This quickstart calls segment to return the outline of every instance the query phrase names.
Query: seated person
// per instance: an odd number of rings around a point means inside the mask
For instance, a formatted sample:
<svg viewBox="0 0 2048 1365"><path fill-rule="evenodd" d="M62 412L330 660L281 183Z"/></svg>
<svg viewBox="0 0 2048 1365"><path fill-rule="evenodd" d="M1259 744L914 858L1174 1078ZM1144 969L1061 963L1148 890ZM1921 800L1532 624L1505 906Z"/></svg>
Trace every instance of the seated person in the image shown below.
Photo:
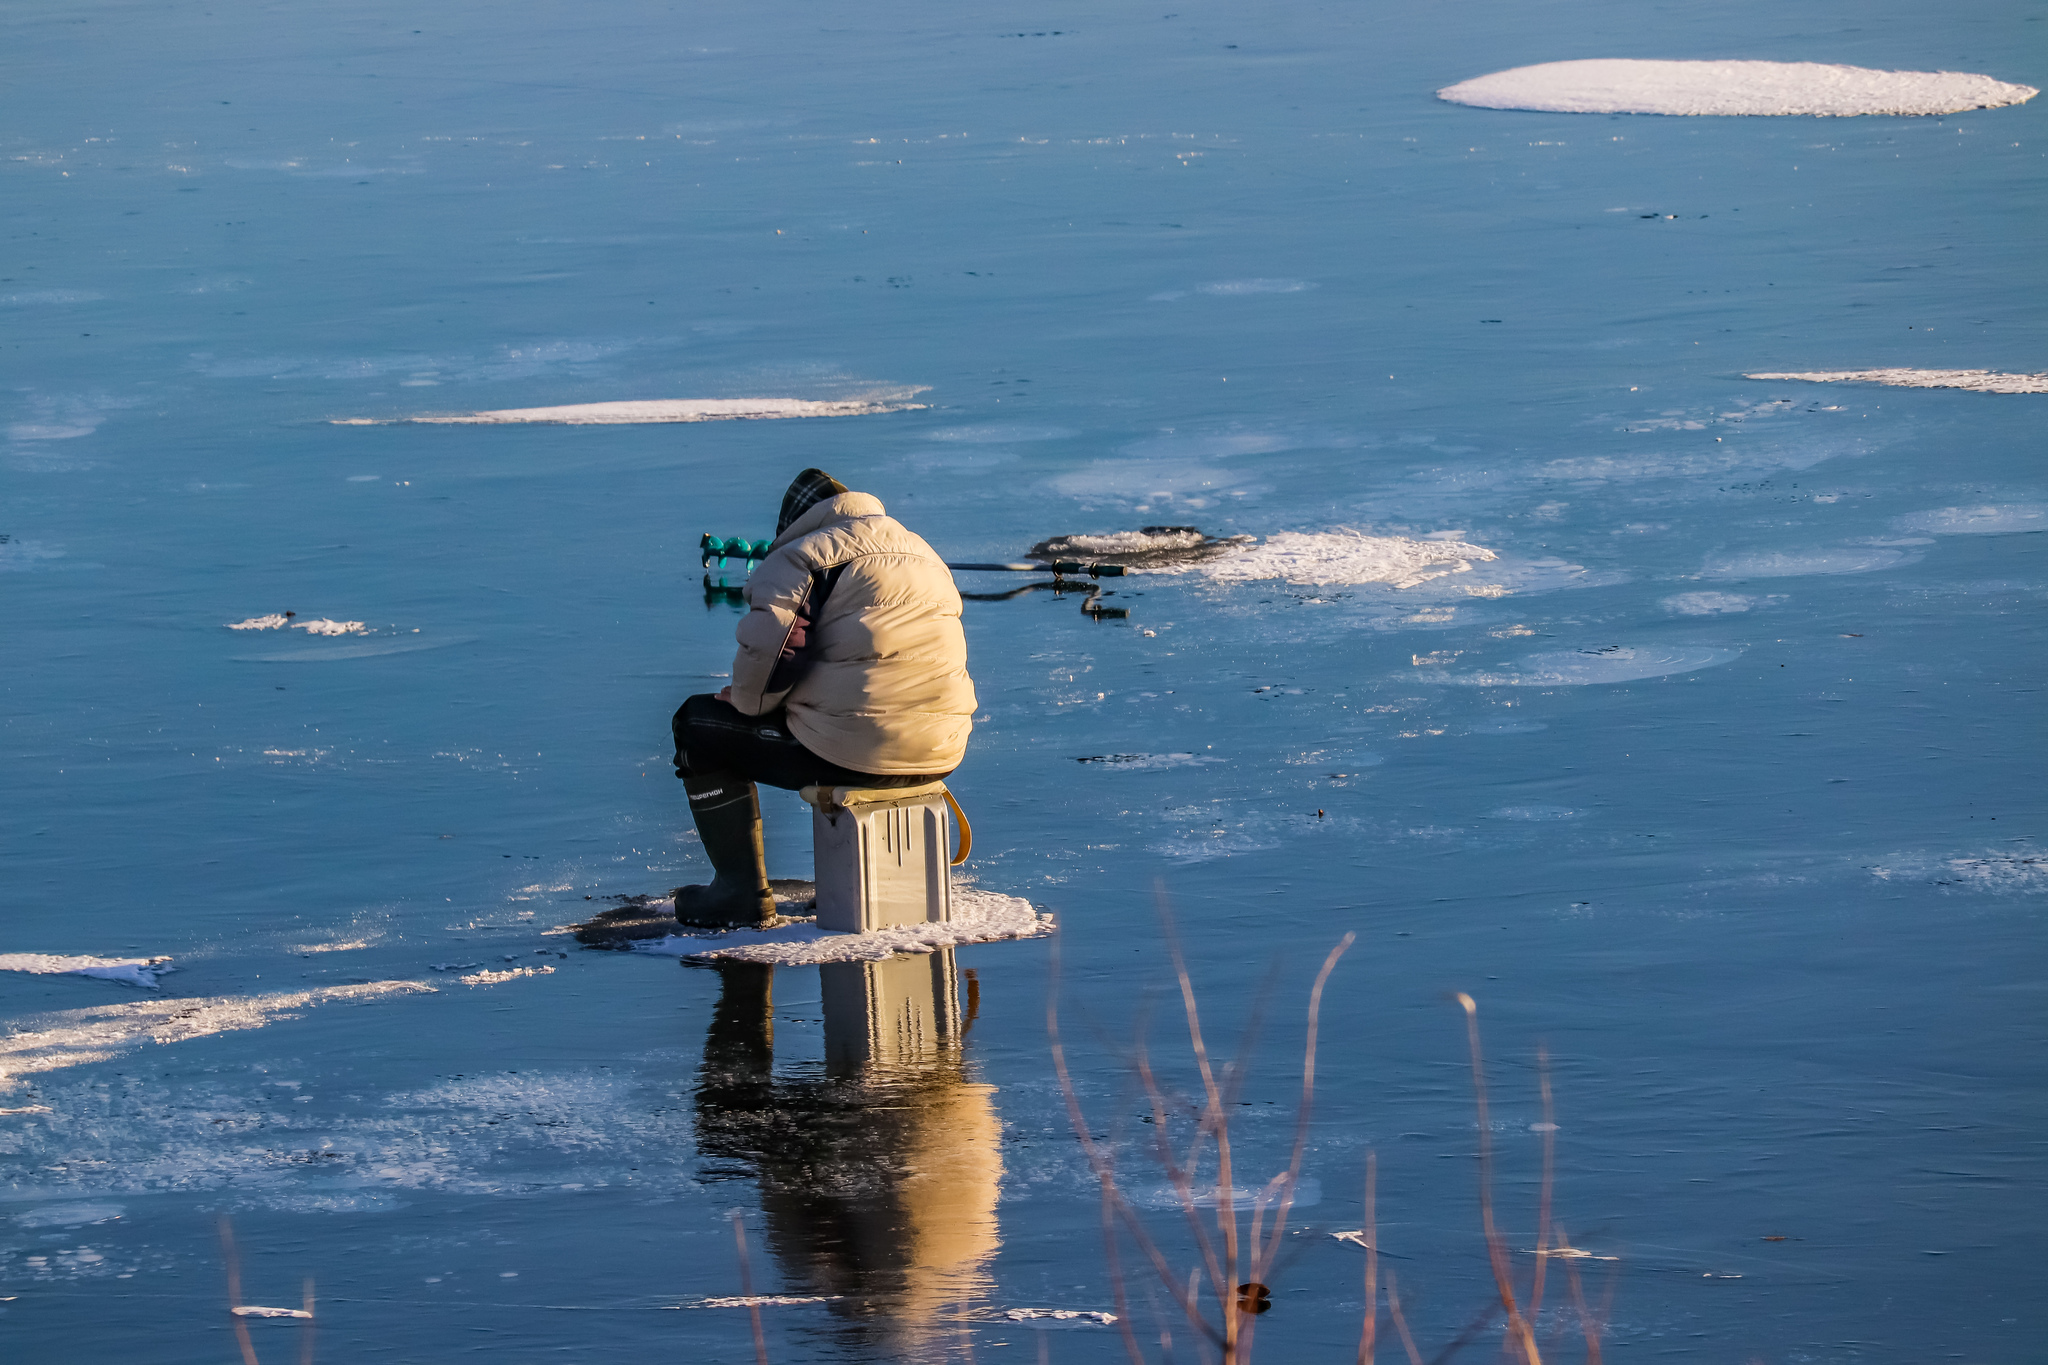
<svg viewBox="0 0 2048 1365"><path fill-rule="evenodd" d="M709 885L676 888L675 917L684 924L722 927L766 924L776 915L764 859L756 782L793 790L812 784L867 787L917 786L946 776L963 758L977 700L967 667L960 598L949 570L926 543L890 517L876 497L850 491L819 469L806 469L785 493L771 552L755 569L743 593L750 610L738 625L731 684L716 695L691 696L674 715L675 764L715 877Z"/></svg>

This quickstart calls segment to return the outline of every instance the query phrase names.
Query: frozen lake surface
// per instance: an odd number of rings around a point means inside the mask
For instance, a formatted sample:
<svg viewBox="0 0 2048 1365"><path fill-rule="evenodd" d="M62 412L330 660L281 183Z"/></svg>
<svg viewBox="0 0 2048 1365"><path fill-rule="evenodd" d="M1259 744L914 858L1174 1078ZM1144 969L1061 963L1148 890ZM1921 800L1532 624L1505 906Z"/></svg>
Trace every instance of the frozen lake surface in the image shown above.
<svg viewBox="0 0 2048 1365"><path fill-rule="evenodd" d="M1067 1059L1089 1119L1178 1264L1188 1265L1131 1065L1141 1019L1174 1086L1192 1085L1154 894L1164 886L1219 1055L1231 1056L1271 982L1239 1098L1237 1185L1249 1191L1287 1161L1307 985L1343 932L1359 938L1330 980L1303 1191L1257 1341L1267 1359L1351 1360L1363 1307L1362 1164L1377 1152L1379 1241L1425 1350L1450 1343L1492 1294L1476 1206L1475 1120L1457 991L1476 997L1487 1040L1500 1212L1523 1276L1534 1266L1542 1046L1556 1094L1557 1208L1596 1303L1613 1283L1608 1359L2027 1362L2040 1337L2044 852L2043 101L1937 116L1678 118L1475 109L1434 93L1493 72L1586 59L1815 63L2042 84L2040 21L2014 7L1518 5L943 9L216 5L210 11L76 1L11 7L0 285L0 595L8 652L0 828L0 1326L20 1359L236 1359L216 1219L232 1216L247 1304L295 1308L314 1279L320 1360L753 1358L751 1296L773 1360L1123 1359L1095 1189L1052 1070L1044 1011L1057 953ZM878 497L951 560L1011 561L1046 539L1197 527L1215 557L1074 592L969 602L966 625L983 714L953 787L975 823L972 886L1058 916L1057 935L813 967L580 951L554 928L705 871L667 755L670 710L723 682L737 607L702 588L698 536L768 536L786 480L811 463ZM810 875L806 808L769 795L771 872ZM1559 1264L1538 1325L1575 1359ZM264 1360L293 1358L300 1326L246 1322Z"/></svg>

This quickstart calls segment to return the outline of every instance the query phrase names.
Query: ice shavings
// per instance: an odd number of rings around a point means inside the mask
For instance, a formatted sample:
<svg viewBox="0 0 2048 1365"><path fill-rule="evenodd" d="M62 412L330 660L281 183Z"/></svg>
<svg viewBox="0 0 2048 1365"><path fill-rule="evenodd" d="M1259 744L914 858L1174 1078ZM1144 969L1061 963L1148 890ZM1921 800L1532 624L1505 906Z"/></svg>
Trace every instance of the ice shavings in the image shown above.
<svg viewBox="0 0 2048 1365"><path fill-rule="evenodd" d="M1706 647L1649 647L1606 646L1597 649L1530 654L1507 670L1453 674L1442 672L1411 675L1422 681L1475 686L1570 686L1624 682L1681 674L1726 663L1739 656L1741 650Z"/></svg>
<svg viewBox="0 0 2048 1365"><path fill-rule="evenodd" d="M1808 62L1591 59L1531 65L1481 76L1438 90L1440 100L1476 107L1570 113L1629 113L1698 116L1783 116L1934 115L2023 103L2039 90L1972 73L1895 71Z"/></svg>
<svg viewBox="0 0 2048 1365"><path fill-rule="evenodd" d="M640 400L487 411L393 419L397 423L428 424L532 424L595 425L681 423L735 420L763 420L871 415L923 409L928 405L906 401L927 386L917 386L841 400L810 400L774 397L721 399ZM377 425L393 423L376 419L336 419L335 425Z"/></svg>
<svg viewBox="0 0 2048 1365"><path fill-rule="evenodd" d="M1844 371L1746 373L1745 378L1757 380L1784 380L1823 383L1870 383L1898 387L1921 388L1948 388L1990 393L2048 393L2048 373L2005 373L1979 369L1963 370L1927 370L1907 368L1884 368L1879 369Z"/></svg>
<svg viewBox="0 0 2048 1365"><path fill-rule="evenodd" d="M1091 755L1078 757L1074 760L1079 763L1126 771L1148 771L1224 762L1225 760L1209 755L1197 755L1191 752L1157 753L1124 753Z"/></svg>
<svg viewBox="0 0 2048 1365"><path fill-rule="evenodd" d="M1980 855L1951 857L1925 853L1902 853L1868 870L1881 880L1922 882L1948 889L2000 895L2048 894L2048 856L2033 851L1987 850Z"/></svg>
<svg viewBox="0 0 2048 1365"><path fill-rule="evenodd" d="M1941 535L1958 534L2011 534L2048 530L2048 504L2007 504L1972 507L1952 507L1901 516L1893 524L1901 529Z"/></svg>
<svg viewBox="0 0 2048 1365"><path fill-rule="evenodd" d="M1280 532L1260 544L1191 567L1217 582L1276 580L1312 586L1387 583L1396 588L1408 588L1452 574L1470 571L1473 563L1497 559L1495 551L1454 540L1419 539L1402 536L1373 536L1343 527L1335 531L1312 533Z"/></svg>
<svg viewBox="0 0 2048 1365"><path fill-rule="evenodd" d="M964 944L1042 937L1054 932L1055 917L1036 911L1026 899L956 885L952 893L952 919L944 923L921 923L855 934L827 932L811 921L793 921L765 930L746 929L636 941L634 951L703 960L717 959L790 965L881 960L900 954L919 954Z"/></svg>
<svg viewBox="0 0 2048 1365"><path fill-rule="evenodd" d="M24 953L0 954L0 970L37 974L69 974L108 980L151 989L159 988L158 976L175 970L169 957L126 959Z"/></svg>
<svg viewBox="0 0 2048 1365"><path fill-rule="evenodd" d="M145 1042L168 1044L220 1033L260 1028L281 1020L295 1018L307 1008L337 1000L370 1000L398 995L433 992L433 987L415 980L358 983L262 996L227 996L129 1002L52 1013L24 1020L17 1031L0 1037L0 1079L108 1060Z"/></svg>

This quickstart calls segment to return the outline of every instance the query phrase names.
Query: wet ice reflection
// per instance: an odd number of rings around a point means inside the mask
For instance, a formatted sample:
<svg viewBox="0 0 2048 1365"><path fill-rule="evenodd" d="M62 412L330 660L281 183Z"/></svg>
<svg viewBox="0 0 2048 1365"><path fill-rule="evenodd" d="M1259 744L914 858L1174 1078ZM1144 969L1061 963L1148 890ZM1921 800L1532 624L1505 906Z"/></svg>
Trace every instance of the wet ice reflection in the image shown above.
<svg viewBox="0 0 2048 1365"><path fill-rule="evenodd" d="M970 974L964 1017L954 953L943 948L926 956L823 965L819 970L825 1039L824 1066L792 1076L774 1073L774 966L747 962L719 963L721 986L696 1087L696 1136L710 1176L751 1176L759 1186L766 1241L788 1293L830 1297L834 1313L872 1324L875 1335L904 1346L935 1332L941 1311L986 1299L991 1283L987 1267L1001 1244L996 1211L1002 1166L993 1086L975 1083L962 1043L973 1021L977 987Z"/></svg>

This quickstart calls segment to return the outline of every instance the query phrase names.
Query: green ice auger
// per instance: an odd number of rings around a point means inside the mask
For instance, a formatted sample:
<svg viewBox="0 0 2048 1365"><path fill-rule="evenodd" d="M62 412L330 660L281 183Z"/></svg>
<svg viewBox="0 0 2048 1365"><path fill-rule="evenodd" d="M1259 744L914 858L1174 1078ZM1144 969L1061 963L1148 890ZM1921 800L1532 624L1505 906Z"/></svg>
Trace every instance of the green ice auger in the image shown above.
<svg viewBox="0 0 2048 1365"><path fill-rule="evenodd" d="M718 568L725 569L728 558L744 560L750 572L753 563L766 558L771 550L773 542L769 540L750 540L742 537L722 538L704 532L700 541L701 565L708 569L713 559L718 559Z"/></svg>

